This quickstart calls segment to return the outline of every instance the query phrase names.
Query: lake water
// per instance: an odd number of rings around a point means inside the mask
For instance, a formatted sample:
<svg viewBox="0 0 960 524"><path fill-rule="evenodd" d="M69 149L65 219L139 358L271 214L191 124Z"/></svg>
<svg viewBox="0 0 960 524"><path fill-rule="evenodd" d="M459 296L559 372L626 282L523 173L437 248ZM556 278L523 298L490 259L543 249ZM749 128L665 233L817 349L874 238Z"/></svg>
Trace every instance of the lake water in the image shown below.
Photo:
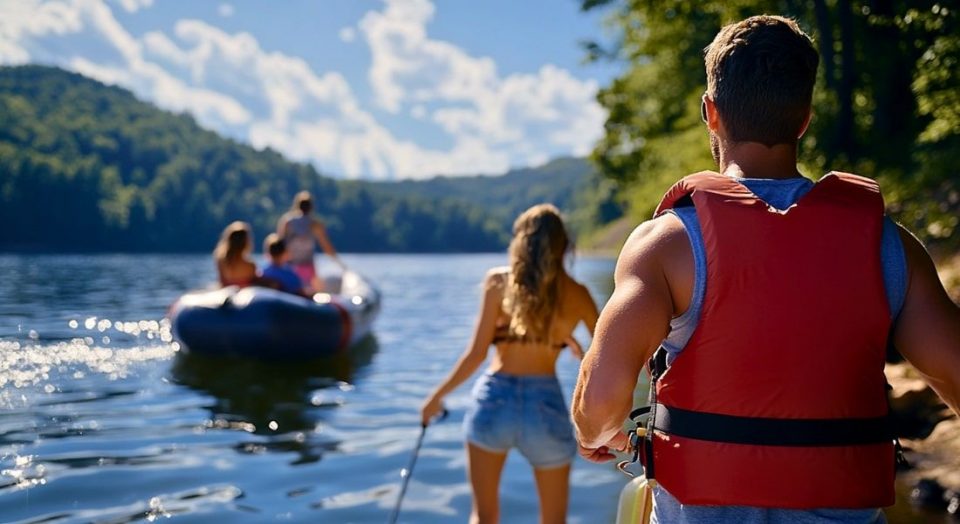
<svg viewBox="0 0 960 524"><path fill-rule="evenodd" d="M184 291L206 286L214 280L213 265L207 255L4 256L0 256L0 484L0 522L131 522L173 519L179 522L385 522L400 490L400 470L407 464L419 433L418 407L424 396L444 376L467 343L479 304L481 279L488 268L506 262L506 255L345 255L347 263L379 284L385 303L372 337L344 358L286 365L234 360L207 360L178 351L164 318L167 307ZM469 385L448 396L449 420L429 427L403 506L401 521L422 523L466 521L470 506L460 422L468 399ZM571 476L570 523L611 522L624 477L611 466L576 460ZM504 472L501 491L503 522L535 522L539 510L531 471L520 455L511 455ZM600 305L611 291L612 259L577 258L572 273L588 285ZM569 399L579 364L566 352L558 362L558 374ZM908 509L892 522L924 522ZM586 345L588 337L582 329L578 337Z"/></svg>

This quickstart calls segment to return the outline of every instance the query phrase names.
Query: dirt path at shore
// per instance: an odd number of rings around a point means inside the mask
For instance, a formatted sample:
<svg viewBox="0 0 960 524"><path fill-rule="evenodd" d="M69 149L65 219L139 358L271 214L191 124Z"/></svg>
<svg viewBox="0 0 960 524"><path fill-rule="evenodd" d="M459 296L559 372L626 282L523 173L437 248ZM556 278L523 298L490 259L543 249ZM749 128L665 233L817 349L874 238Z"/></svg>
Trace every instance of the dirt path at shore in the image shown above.
<svg viewBox="0 0 960 524"><path fill-rule="evenodd" d="M922 479L933 479L945 488L960 492L960 418L949 410L923 380L918 372L907 362L896 364L888 364L886 368L887 379L893 388L891 404L895 413L899 414L906 422L907 429L915 434L901 440L908 451L907 456L912 468L899 474L900 479L912 485ZM953 301L960 304L960 252L952 255L936 257L939 275Z"/></svg>
<svg viewBox="0 0 960 524"><path fill-rule="evenodd" d="M904 428L912 438L903 438L902 443L908 451L907 456L912 468L898 475L911 486L921 479L935 479L945 488L960 492L960 419L947 408L921 378L915 369L908 363L887 364L886 372L888 380L893 387L892 408L904 421Z"/></svg>

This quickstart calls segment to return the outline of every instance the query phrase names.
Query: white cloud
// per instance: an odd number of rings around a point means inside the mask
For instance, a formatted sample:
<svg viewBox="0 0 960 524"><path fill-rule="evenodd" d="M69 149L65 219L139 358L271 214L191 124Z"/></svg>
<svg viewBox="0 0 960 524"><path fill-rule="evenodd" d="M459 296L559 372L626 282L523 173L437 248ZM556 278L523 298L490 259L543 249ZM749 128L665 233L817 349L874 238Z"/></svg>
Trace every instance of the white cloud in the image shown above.
<svg viewBox="0 0 960 524"><path fill-rule="evenodd" d="M388 0L386 12L373 11L366 13L360 24L361 30L365 35L371 49L373 61L369 74L370 82L378 96L378 103L390 112L397 112L401 103L407 96L407 90L396 81L401 76L425 70L420 62L425 61L423 57L414 55L410 52L421 48L426 40L425 24L432 19L434 8L428 0L411 0L400 2Z"/></svg>
<svg viewBox="0 0 960 524"><path fill-rule="evenodd" d="M385 10L368 12L359 25L373 53L369 79L379 105L390 113L397 113L411 104L410 115L419 119L423 113L423 103L430 102L434 108L430 119L458 143L470 144L459 149L479 151L477 144L483 144L483 151L500 151L513 165L539 162L547 154L586 154L599 136L605 115L595 98L598 87L595 82L579 80L567 71L551 65L545 65L535 73L499 75L495 61L486 57L476 57L450 43L431 39L425 27L434 16L434 6L427 0L387 0Z"/></svg>
<svg viewBox="0 0 960 524"><path fill-rule="evenodd" d="M338 36L339 35L340 40L346 43L351 43L355 41L356 35L356 30L352 27L344 27L340 29Z"/></svg>
<svg viewBox="0 0 960 524"><path fill-rule="evenodd" d="M116 0L119 5L125 10L130 13L133 13L138 11L149 7L153 5L154 0Z"/></svg>
<svg viewBox="0 0 960 524"><path fill-rule="evenodd" d="M201 123L213 127L242 125L250 121L251 115L238 101L224 94L188 84L154 63L144 59L143 52L145 42L155 47L163 40L162 35L154 34L142 42L130 34L116 19L107 4L97 0L75 0L71 2L61 2L42 4L33 1L29 4L8 2L0 3L0 50L16 49L20 54L0 55L0 61L7 63L21 63L31 60L30 46L42 47L42 39L82 33L89 38L102 41L116 55L95 62L83 56L65 53L58 57L60 65L107 83L122 85L166 108L193 113ZM140 2L143 7L151 2Z"/></svg>
<svg viewBox="0 0 960 524"><path fill-rule="evenodd" d="M233 16L235 12L234 6L228 3L221 3L218 7L218 13L221 17L228 18Z"/></svg>
<svg viewBox="0 0 960 524"><path fill-rule="evenodd" d="M247 140L256 147L272 147L293 158L316 163L324 172L382 178L505 172L511 166L539 163L558 154L585 154L600 133L604 114L594 100L597 84L580 80L561 68L547 65L534 72L502 76L492 58L472 56L450 43L429 38L426 28L435 11L428 0L388 0L383 10L366 13L358 27L371 52L370 82L378 107L435 129L448 146L431 148L389 131L356 97L346 78L337 71L317 72L302 58L264 49L251 33L228 33L204 21L184 19L175 24L172 32L151 31L137 37L122 26L104 0L68 0L56 2L0 0L0 63L22 63L38 57L52 58L56 63L108 83L121 85L165 108L192 113L202 125ZM109 52L93 58L71 48L57 48L56 40L67 35L101 42ZM351 25L340 30L341 41L353 41L358 33ZM121 7L148 7L153 0L122 0ZM232 12L232 4L220 3L219 13Z"/></svg>
<svg viewBox="0 0 960 524"><path fill-rule="evenodd" d="M60 35L77 32L82 25L78 12L70 6L60 2L42 3L38 0L0 0L0 63L20 64L30 61L30 53L26 47L34 37L49 34Z"/></svg>
<svg viewBox="0 0 960 524"><path fill-rule="evenodd" d="M191 59L188 54L183 52L178 46L163 33L155 31L151 31L143 35L141 39L148 54L152 54L157 58L164 60L178 66L187 67L190 65Z"/></svg>
<svg viewBox="0 0 960 524"><path fill-rule="evenodd" d="M160 33L146 34L143 39L147 55L189 72L194 83L224 92L239 91L235 98L256 97L265 109L249 125L248 139L256 147L271 147L298 159L314 161L322 168L352 176L387 178L395 176L422 176L442 170L455 173L476 172L477 166L486 166L495 171L503 171L510 165L507 158L466 143L451 151L429 150L411 141L399 139L380 125L370 113L362 109L345 78L335 71L317 75L303 59L263 50L253 36L245 33L229 34L202 21L182 19L174 28L177 43Z"/></svg>

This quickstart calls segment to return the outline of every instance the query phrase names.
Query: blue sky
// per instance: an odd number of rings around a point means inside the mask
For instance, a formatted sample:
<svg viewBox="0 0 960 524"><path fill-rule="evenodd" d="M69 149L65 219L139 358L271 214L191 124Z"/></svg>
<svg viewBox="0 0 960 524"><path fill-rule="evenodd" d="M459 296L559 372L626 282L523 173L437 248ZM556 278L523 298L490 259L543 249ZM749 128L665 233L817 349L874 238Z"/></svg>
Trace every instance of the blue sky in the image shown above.
<svg viewBox="0 0 960 524"><path fill-rule="evenodd" d="M257 147L272 147L291 158L312 163L326 174L343 177L385 179L504 172L513 167L537 165L557 156L586 154L600 135L605 114L593 97L618 73L612 64L584 64L578 40L603 38L601 13L580 13L577 0L280 0L179 1L175 0L0 0L0 64L37 62L57 65L128 89L165 109L190 112L202 125Z"/></svg>

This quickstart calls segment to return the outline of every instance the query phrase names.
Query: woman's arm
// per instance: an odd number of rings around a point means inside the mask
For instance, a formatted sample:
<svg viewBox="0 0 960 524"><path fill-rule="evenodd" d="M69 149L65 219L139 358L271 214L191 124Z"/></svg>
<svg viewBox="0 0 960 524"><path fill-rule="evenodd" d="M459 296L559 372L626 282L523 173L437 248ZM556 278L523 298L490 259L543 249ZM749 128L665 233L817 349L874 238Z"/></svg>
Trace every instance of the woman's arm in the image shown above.
<svg viewBox="0 0 960 524"><path fill-rule="evenodd" d="M344 270L346 270L346 266L340 259L335 249L326 232L325 226L321 222L314 220L311 225L311 228L314 236L324 252L328 256L333 260Z"/></svg>
<svg viewBox="0 0 960 524"><path fill-rule="evenodd" d="M577 304L578 322L583 322L591 336L593 338L599 314L598 309L589 291L584 285L575 282L576 286L576 292L575 303ZM577 359L581 360L585 357L585 353L582 347L576 339L572 335L565 341L573 354Z"/></svg>
<svg viewBox="0 0 960 524"><path fill-rule="evenodd" d="M442 410L441 401L447 394L455 389L473 374L485 361L489 347L493 341L495 329L495 323L500 310L503 293L503 288L501 284L502 275L492 270L486 276L484 284L484 296L472 340L460 357L449 374L428 397L421 408L422 424L427 425L432 418Z"/></svg>
<svg viewBox="0 0 960 524"><path fill-rule="evenodd" d="M224 261L219 259L215 259L215 262L218 276L218 280L222 288L226 286Z"/></svg>
<svg viewBox="0 0 960 524"><path fill-rule="evenodd" d="M589 291L586 287L581 284L579 286L581 295L582 313L582 322L584 323L592 337L594 334L599 315L598 308Z"/></svg>

